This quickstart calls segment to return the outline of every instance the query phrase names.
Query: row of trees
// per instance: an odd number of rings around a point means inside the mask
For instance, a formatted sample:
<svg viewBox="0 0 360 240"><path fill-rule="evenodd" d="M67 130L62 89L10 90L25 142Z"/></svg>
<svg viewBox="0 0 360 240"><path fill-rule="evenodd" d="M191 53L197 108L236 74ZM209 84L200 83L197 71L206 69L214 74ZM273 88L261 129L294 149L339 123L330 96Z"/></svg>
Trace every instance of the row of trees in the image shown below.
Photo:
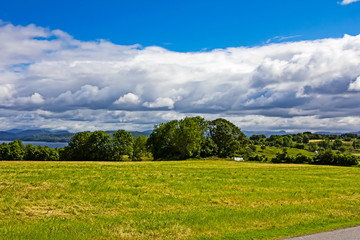
<svg viewBox="0 0 360 240"><path fill-rule="evenodd" d="M147 156L151 153L155 160L178 160L182 159L215 156L224 157L230 157L245 151L246 146L250 141L240 129L232 123L226 120L221 118L211 121L207 121L200 117L187 117L181 120L176 120L156 125L150 137L140 136L134 139L130 133L124 130L120 130L110 135L103 131L87 132L79 132L72 137L70 143L66 147L58 149L53 149L46 147L36 147L28 145L25 148L21 141L16 141L6 144L1 145L0 152L0 159L13 160L51 160L74 161L121 161L125 155L132 160L141 160L142 156Z"/></svg>
<svg viewBox="0 0 360 240"><path fill-rule="evenodd" d="M34 146L31 144L27 144L25 147L23 143L24 142L17 140L14 141L9 143L10 144L2 143L0 146L0 160L24 160L47 161L56 161L60 160L59 153L58 149L53 149L49 147L45 146Z"/></svg>
<svg viewBox="0 0 360 240"><path fill-rule="evenodd" d="M141 157L149 155L146 147L147 137L140 136L134 139L130 133L124 130L119 130L112 135L107 134L103 131L96 131L92 133L88 132L81 132L74 135L71 140L68 146L60 150L60 159L67 161L121 161L125 155L132 160L141 160Z"/></svg>
<svg viewBox="0 0 360 240"><path fill-rule="evenodd" d="M309 132L304 132L306 133L292 134L282 136L278 135L273 135L267 138L265 135L254 135L250 137L251 143L257 145L283 147L303 149L306 149L310 151L316 151L330 149L334 150L338 150L341 152L345 152L346 148L343 141L352 141L352 149L360 149L360 140L357 139L357 134L353 134L349 133L338 136L339 135L329 135L313 134ZM315 140L317 141L310 141Z"/></svg>
<svg viewBox="0 0 360 240"><path fill-rule="evenodd" d="M286 149L281 152L276 154L276 157L271 159L271 162L276 163L304 163L313 164L326 165L349 166L358 165L359 163L358 159L356 156L348 154L342 154L328 149L317 154L313 158L303 155L304 154L299 154L295 156L289 156ZM255 157L250 160L257 161L263 161L264 159L258 156Z"/></svg>
<svg viewBox="0 0 360 240"><path fill-rule="evenodd" d="M140 136L134 139L129 133L124 130L119 130L111 136L102 131L96 131L92 133L88 132L81 132L74 135L69 144L66 148L55 149L45 146L34 146L31 144L24 145L22 141L16 140L8 144L4 143L0 144L0 160L25 160L48 161L117 161L122 160L125 155L130 159L136 161L141 160L142 157L149 156L146 144L147 140L147 136Z"/></svg>

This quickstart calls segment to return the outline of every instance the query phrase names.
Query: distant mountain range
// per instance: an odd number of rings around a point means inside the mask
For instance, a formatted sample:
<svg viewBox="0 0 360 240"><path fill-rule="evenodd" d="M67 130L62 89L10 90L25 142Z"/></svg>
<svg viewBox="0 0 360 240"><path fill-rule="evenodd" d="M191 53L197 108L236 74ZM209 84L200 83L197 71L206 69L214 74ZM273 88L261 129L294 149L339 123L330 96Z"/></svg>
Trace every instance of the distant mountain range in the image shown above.
<svg viewBox="0 0 360 240"><path fill-rule="evenodd" d="M71 133L67 131L63 130L36 129L25 130L19 129L11 129L6 131L0 131L0 140L13 141L13 140L32 141L58 142L70 142L71 138L75 135L75 133ZM149 136L150 134L149 132L129 131L133 137L144 136ZM106 131L106 133L112 135L115 131Z"/></svg>
<svg viewBox="0 0 360 240"><path fill-rule="evenodd" d="M269 137L272 135L283 135L292 134L296 134L299 132L294 132L276 131L248 131L244 130L242 131L247 137L251 137L253 135L266 135L264 136ZM314 133L324 135L341 135L345 133L346 132L311 132ZM360 131L358 132L350 132L355 134L360 135Z"/></svg>
<svg viewBox="0 0 360 240"><path fill-rule="evenodd" d="M284 131L250 131L242 130L242 131L248 138L252 136L253 135L266 135L264 136L268 137L272 135L282 135L291 134Z"/></svg>

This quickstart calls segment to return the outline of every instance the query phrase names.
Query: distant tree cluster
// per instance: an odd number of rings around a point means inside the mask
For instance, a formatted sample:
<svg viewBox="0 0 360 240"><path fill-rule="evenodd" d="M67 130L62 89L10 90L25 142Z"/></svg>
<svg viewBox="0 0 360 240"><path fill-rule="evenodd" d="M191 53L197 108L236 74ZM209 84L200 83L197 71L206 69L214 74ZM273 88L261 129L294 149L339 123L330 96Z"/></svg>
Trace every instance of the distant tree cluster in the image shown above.
<svg viewBox="0 0 360 240"><path fill-rule="evenodd" d="M81 132L74 135L71 140L68 146L60 150L60 159L66 161L122 161L125 155L131 160L141 160L142 157L150 155L149 154L146 147L147 137L140 136L134 139L130 133L124 130L119 130L111 136L103 131L96 131L92 133L88 132Z"/></svg>
<svg viewBox="0 0 360 240"><path fill-rule="evenodd" d="M118 161L123 160L124 156L127 156L130 160L139 161L145 156L150 156L146 146L147 136L140 136L133 139L132 135L124 130L119 130L111 136L102 131L96 131L92 133L88 132L81 132L74 135L71 140L68 146L59 149L55 148L55 149L45 146L34 146L31 144L24 145L22 141L16 140L7 144L3 142L0 146L0 160L24 160L47 161Z"/></svg>
<svg viewBox="0 0 360 240"><path fill-rule="evenodd" d="M352 140L352 148L349 150L356 149L360 149L360 142L358 134L349 133L340 135L329 135L307 132L303 133L294 134L282 135L284 136L277 135L273 135L267 138L265 135L254 135L250 137L251 143L255 145L267 146L282 147L304 149L314 152L315 151L322 151L328 149L337 150L345 153L346 149L344 145L344 141L351 142Z"/></svg>
<svg viewBox="0 0 360 240"><path fill-rule="evenodd" d="M0 160L24 160L47 161L56 161L60 160L59 153L58 149L53 149L49 147L45 146L33 146L32 144L28 144L24 146L23 142L19 140L14 141L9 143L10 144L2 143L0 146Z"/></svg>
<svg viewBox="0 0 360 240"><path fill-rule="evenodd" d="M251 144L256 145L260 145L261 149L265 149L267 146L279 148L283 148L282 152L278 152L274 158L270 159L262 155L253 154L249 154L248 160L253 161L269 161L275 163L305 163L314 164L337 165L345 166L358 165L359 163L358 158L351 154L345 154L345 152L350 152L357 149L360 149L360 137L356 134L350 133L339 135L332 135L307 132L302 133L283 135L284 136L277 135L273 135L267 138L265 135L254 135L250 137ZM295 156L290 156L286 150L290 148L304 149L315 153L314 157L309 157L302 154L301 153ZM348 142L346 147L344 142Z"/></svg>
<svg viewBox="0 0 360 240"><path fill-rule="evenodd" d="M317 154L312 158L304 155L303 154L299 154L294 157L293 156L289 156L287 152L287 149L283 149L283 151L279 153L276 154L276 157L271 159L271 162L276 163L303 163L323 165L349 166L359 165L359 161L357 157L353 155L349 154L342 154L335 152L330 149L328 149Z"/></svg>

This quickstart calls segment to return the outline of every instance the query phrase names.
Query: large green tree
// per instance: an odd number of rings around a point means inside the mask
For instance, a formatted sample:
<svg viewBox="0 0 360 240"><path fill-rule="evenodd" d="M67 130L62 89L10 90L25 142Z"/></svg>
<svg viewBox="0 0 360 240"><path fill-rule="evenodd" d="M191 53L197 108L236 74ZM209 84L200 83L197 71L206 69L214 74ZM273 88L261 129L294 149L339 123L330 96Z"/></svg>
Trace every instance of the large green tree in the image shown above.
<svg viewBox="0 0 360 240"><path fill-rule="evenodd" d="M109 161L113 160L113 146L111 141L111 137L103 131L94 131L89 137L87 142L88 148L88 161Z"/></svg>
<svg viewBox="0 0 360 240"><path fill-rule="evenodd" d="M154 130L150 136L148 142L148 144L155 160L160 159L184 159L194 157L199 157L201 152L201 148L206 139L205 134L207 127L207 122L203 118L199 117L187 117L181 120L175 120L165 123L160 124L155 126Z"/></svg>
<svg viewBox="0 0 360 240"><path fill-rule="evenodd" d="M225 119L219 118L209 122L209 136L217 146L218 148L217 156L224 157L233 156L241 148L243 144L247 139L245 135L237 126Z"/></svg>
<svg viewBox="0 0 360 240"><path fill-rule="evenodd" d="M16 141L11 142L8 144L10 152L9 159L10 160L23 160L25 155L25 147L22 141L18 140L14 140Z"/></svg>
<svg viewBox="0 0 360 240"><path fill-rule="evenodd" d="M200 157L201 150L202 144L206 139L205 134L206 129L207 131L207 122L203 118L199 117L186 117L178 122L178 126L176 130L175 146L179 155L179 159L184 159L194 157Z"/></svg>
<svg viewBox="0 0 360 240"><path fill-rule="evenodd" d="M166 123L160 123L159 125L155 125L154 129L149 138L147 143L150 150L153 156L154 160L165 159L170 159L179 154L178 153L175 146L176 138L176 131L178 124L178 120L174 120Z"/></svg>
<svg viewBox="0 0 360 240"><path fill-rule="evenodd" d="M122 160L124 155L128 155L130 159L131 157L132 159L133 149L133 144L132 135L124 130L119 130L113 134L113 154L114 160Z"/></svg>
<svg viewBox="0 0 360 240"><path fill-rule="evenodd" d="M69 161L88 161L90 157L89 150L89 145L88 141L91 134L90 132L79 132L74 135L71 139L70 143L65 147L63 151L61 151L60 159L62 160Z"/></svg>

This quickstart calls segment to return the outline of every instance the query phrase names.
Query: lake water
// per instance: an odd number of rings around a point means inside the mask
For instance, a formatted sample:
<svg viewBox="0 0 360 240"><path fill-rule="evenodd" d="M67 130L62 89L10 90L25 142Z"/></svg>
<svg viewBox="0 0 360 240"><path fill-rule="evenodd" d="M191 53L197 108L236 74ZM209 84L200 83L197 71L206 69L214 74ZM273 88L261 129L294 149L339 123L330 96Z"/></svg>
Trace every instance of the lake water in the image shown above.
<svg viewBox="0 0 360 240"><path fill-rule="evenodd" d="M64 147L68 145L68 143L64 142L50 142L34 141L22 141L24 145L31 144L33 144L35 146L47 146L51 148L59 148ZM9 143L12 141L4 141L0 140L0 144L6 142L4 143Z"/></svg>

